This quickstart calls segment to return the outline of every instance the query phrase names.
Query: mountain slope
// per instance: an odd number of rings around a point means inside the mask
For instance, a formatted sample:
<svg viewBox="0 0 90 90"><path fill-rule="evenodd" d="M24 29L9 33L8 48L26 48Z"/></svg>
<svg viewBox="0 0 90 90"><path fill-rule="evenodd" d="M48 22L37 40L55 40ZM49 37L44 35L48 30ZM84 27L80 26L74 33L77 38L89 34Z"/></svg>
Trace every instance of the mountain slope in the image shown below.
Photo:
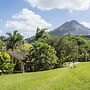
<svg viewBox="0 0 90 90"><path fill-rule="evenodd" d="M55 29L50 32L52 35L90 35L90 29L89 29L78 22L74 20L72 20L72 21L64 23L64 24L59 27Z"/></svg>

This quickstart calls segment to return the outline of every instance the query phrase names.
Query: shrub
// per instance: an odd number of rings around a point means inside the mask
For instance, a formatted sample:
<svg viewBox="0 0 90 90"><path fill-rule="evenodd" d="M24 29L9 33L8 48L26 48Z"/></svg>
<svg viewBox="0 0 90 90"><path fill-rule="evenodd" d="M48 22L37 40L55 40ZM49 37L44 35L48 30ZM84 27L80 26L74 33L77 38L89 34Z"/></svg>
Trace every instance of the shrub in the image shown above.
<svg viewBox="0 0 90 90"><path fill-rule="evenodd" d="M3 73L7 73L5 72L10 73L13 71L14 66L15 65L11 63L11 60L9 54L8 54L5 52L0 52L0 69L2 72Z"/></svg>

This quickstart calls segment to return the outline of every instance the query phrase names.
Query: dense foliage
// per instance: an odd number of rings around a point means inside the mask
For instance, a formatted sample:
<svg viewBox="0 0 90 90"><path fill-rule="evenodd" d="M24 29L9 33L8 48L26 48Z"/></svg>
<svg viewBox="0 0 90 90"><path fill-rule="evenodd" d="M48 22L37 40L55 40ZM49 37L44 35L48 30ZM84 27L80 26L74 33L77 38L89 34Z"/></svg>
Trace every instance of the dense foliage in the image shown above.
<svg viewBox="0 0 90 90"><path fill-rule="evenodd" d="M3 73L7 72L8 73L12 73L13 69L14 69L14 65L11 61L9 54L8 54L5 52L0 52L0 69L2 72Z"/></svg>
<svg viewBox="0 0 90 90"><path fill-rule="evenodd" d="M90 59L90 40L86 38L83 36L59 36L55 37L55 36L48 35L48 36L45 37L47 38L40 38L39 41L45 43L46 43L55 48L56 52L56 56L58 57L59 61L57 67L62 67L63 63L69 61L69 62L74 61L72 62L79 61L89 61Z"/></svg>
<svg viewBox="0 0 90 90"><path fill-rule="evenodd" d="M42 42L37 42L33 44L32 43L32 47L29 52L29 57L31 69L32 71L45 70L51 69L55 67L55 63L56 64L58 59L57 58L55 54L56 54L55 50L53 49L55 48L53 48L47 44L41 43Z"/></svg>
<svg viewBox="0 0 90 90"><path fill-rule="evenodd" d="M7 49L7 50L10 49L13 51L18 45L20 47L21 44L23 39L22 35L17 32L19 31L15 31L12 33L7 33L8 36L7 41L7 45L6 43Z"/></svg>
<svg viewBox="0 0 90 90"><path fill-rule="evenodd" d="M50 69L63 67L63 64L66 62L81 62L90 61L90 39L87 38L83 36L53 36L51 35L47 32L44 31L47 29L43 29L37 28L36 33L36 35L30 38L31 42L34 42L32 43L26 43L21 34L16 31L15 31L12 33L7 33L8 37L1 36L0 39L0 51L3 51L0 54L0 69L3 73L6 70L10 71L13 67L13 63L15 66L14 70L16 70L17 66L18 66L20 71L21 63L21 62L15 58L12 58L9 56L11 59L7 58L4 58L4 53L7 56L5 52L10 51L10 50L13 51L23 52L27 54L26 59L23 65L24 65L25 69L27 68L28 69L29 67L29 71L33 71L46 70ZM12 61L12 65L11 63ZM27 69L26 71L28 71Z"/></svg>

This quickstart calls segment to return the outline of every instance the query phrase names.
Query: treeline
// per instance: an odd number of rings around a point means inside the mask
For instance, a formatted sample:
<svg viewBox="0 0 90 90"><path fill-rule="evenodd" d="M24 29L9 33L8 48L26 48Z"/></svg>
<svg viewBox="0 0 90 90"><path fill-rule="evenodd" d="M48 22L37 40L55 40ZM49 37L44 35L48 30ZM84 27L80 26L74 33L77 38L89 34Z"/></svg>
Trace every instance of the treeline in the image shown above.
<svg viewBox="0 0 90 90"><path fill-rule="evenodd" d="M0 50L2 51L6 51L4 55L1 51L0 56L0 70L4 72L4 70L9 70L7 71L13 70L17 70L18 67L20 67L20 64L17 60L16 63L11 62L14 60L7 55L5 55L8 50L17 51L28 53L28 55L26 57L25 67L27 65L28 70L31 71L36 71L47 70L57 68L63 67L63 64L66 62L85 62L90 61L90 40L86 38L83 36L53 36L46 32L44 31L47 29L43 29L37 28L37 31L35 36L30 38L33 42L29 44L25 42L21 34L20 34L16 31L15 31L12 33L7 33L8 37L0 37Z"/></svg>
<svg viewBox="0 0 90 90"><path fill-rule="evenodd" d="M49 35L49 34L44 32L41 37L41 38L38 39L38 41L45 43L46 43L51 46L55 48L56 54L56 55L58 58L60 64L58 64L62 66L63 63L69 61L67 62L76 61L80 61L78 62L83 61L84 62L85 61L89 61L90 59L90 39L85 38L87 37L81 36L55 36ZM42 33L42 30L41 31Z"/></svg>

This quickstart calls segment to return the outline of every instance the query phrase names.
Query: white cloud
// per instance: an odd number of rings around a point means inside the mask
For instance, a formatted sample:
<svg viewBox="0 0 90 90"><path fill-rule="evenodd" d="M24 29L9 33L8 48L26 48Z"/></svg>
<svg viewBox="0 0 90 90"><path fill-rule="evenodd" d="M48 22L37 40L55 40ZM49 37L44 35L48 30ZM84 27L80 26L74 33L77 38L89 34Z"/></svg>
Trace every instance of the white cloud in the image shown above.
<svg viewBox="0 0 90 90"><path fill-rule="evenodd" d="M90 23L84 21L80 23L86 27L90 28Z"/></svg>
<svg viewBox="0 0 90 90"><path fill-rule="evenodd" d="M42 18L40 15L38 15L31 11L26 8L25 8L17 14L13 16L12 15L12 19L7 21L6 24L7 27L13 30L18 30L23 33L26 33L31 34L29 33L33 34L32 33L34 34L37 27L43 28L47 28L51 26L52 26L52 25L48 23L43 19Z"/></svg>
<svg viewBox="0 0 90 90"><path fill-rule="evenodd" d="M37 8L45 10L56 9L68 9L70 11L79 11L88 10L90 6L90 0L24 0L26 1L32 5L34 7L39 7Z"/></svg>

